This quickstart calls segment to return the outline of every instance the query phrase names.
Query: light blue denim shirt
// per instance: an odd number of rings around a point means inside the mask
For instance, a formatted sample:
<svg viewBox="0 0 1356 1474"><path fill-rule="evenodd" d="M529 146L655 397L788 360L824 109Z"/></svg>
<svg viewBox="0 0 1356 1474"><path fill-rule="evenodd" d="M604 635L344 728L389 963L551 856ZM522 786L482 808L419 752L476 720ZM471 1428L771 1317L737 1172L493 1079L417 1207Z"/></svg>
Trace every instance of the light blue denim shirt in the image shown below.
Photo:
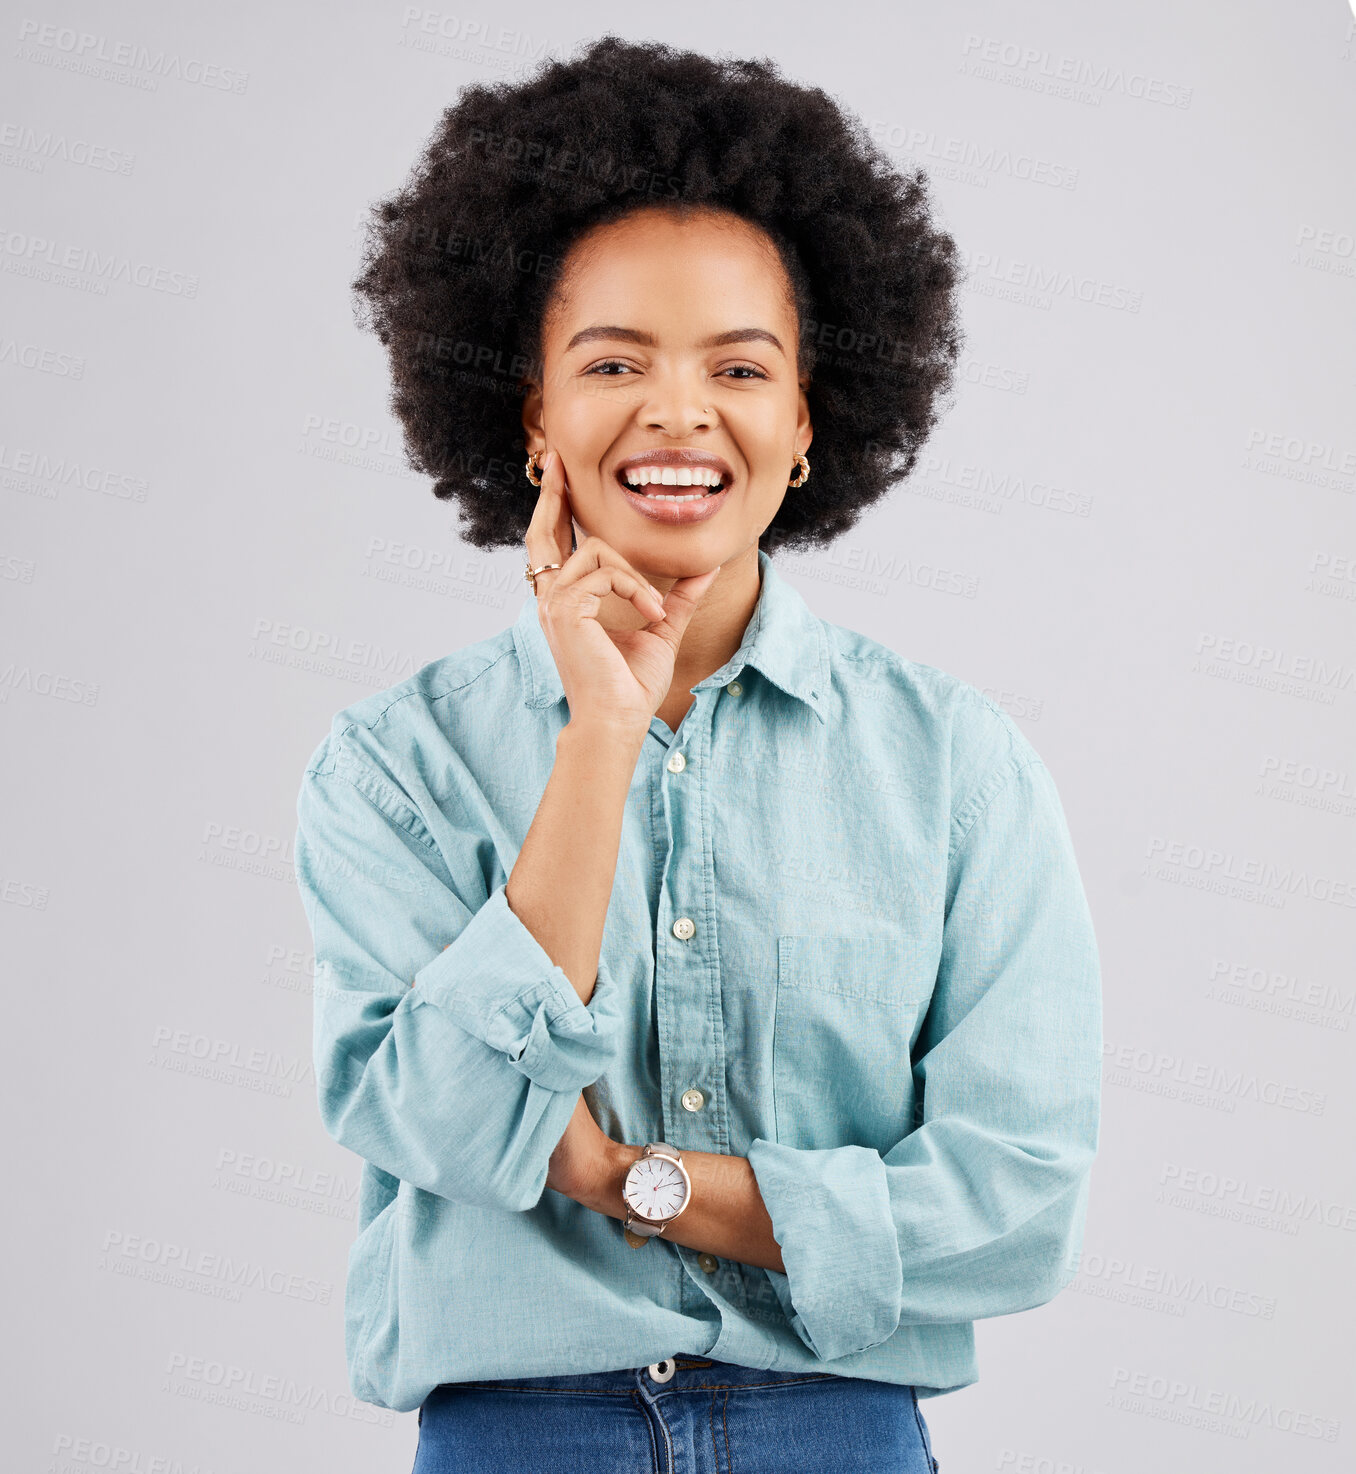
<svg viewBox="0 0 1356 1474"><path fill-rule="evenodd" d="M816 616L760 550L761 595L737 653L703 681L676 733L654 717L630 784L595 990L588 1005L506 903L505 885L549 777L568 705L530 593L512 627L433 662L402 683L345 707L307 765L299 798L295 869L315 945L314 1054L323 1127L364 1162L345 1304L347 1364L355 1396L411 1412L438 1383L616 1370L687 1352L758 1368L822 1370L946 1393L978 1380L972 1322L1047 1303L1073 1276L1099 1134L1102 1022L1098 948L1064 813L1050 771L1009 716L971 685ZM657 1239L635 1250L620 1222L545 1188L549 1160L583 1089L600 1127L615 1140L748 1157L784 1256L784 1275Z"/></svg>

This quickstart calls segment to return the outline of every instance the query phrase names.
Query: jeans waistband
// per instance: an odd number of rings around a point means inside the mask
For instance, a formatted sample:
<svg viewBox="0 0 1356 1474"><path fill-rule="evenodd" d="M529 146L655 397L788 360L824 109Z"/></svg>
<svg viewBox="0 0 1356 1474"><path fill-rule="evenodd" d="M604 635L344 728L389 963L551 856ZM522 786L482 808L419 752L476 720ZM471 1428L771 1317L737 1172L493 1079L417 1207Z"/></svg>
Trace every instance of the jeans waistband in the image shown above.
<svg viewBox="0 0 1356 1474"><path fill-rule="evenodd" d="M462 1387L526 1392L543 1391L613 1392L629 1395L640 1385L652 1395L675 1391L720 1388L747 1388L803 1381L835 1380L834 1374L802 1370L775 1370L748 1367L690 1354L679 1353L647 1365L600 1372L472 1381L443 1384L434 1391L451 1393Z"/></svg>

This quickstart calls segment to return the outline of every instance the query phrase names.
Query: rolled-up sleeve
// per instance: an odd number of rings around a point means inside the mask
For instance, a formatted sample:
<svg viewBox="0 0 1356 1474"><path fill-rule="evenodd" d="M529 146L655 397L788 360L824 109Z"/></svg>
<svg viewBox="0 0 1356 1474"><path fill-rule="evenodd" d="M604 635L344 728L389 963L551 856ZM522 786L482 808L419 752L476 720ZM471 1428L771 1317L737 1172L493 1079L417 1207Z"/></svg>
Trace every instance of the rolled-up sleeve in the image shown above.
<svg viewBox="0 0 1356 1474"><path fill-rule="evenodd" d="M1102 1043L1101 976L1094 929L1065 816L1052 777L1028 744L1016 743L1004 765L990 775L949 855L944 940L934 991L912 1056L916 1127L885 1154L856 1145L814 1151L756 1138L748 1153L787 1271L765 1270L791 1325L807 1346L826 1362L864 1350L888 1338L902 1324L963 1322L1020 1311L1049 1301L1071 1280L1084 1229L1092 1163L1098 1149Z"/></svg>
<svg viewBox="0 0 1356 1474"><path fill-rule="evenodd" d="M615 1054L621 1018L614 980L601 963L589 1005L508 905L503 882L473 907L454 891L449 867L414 809L385 777L352 758L327 759L307 768L298 799L295 874L316 948L313 1049L320 1117L332 1138L385 1172L444 1198L513 1210L533 1208L544 1191L551 1153L564 1133L581 1089L599 1078Z"/></svg>

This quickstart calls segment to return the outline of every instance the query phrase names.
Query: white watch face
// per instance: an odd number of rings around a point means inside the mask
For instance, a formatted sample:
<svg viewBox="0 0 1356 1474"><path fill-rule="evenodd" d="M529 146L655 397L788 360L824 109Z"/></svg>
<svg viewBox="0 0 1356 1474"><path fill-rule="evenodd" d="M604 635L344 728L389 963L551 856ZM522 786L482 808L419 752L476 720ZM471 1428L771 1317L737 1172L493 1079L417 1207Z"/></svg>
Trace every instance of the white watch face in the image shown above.
<svg viewBox="0 0 1356 1474"><path fill-rule="evenodd" d="M623 1196L628 1206L646 1219L659 1220L671 1217L684 1205L688 1192L688 1183L676 1163L662 1155L639 1158L629 1170L624 1183Z"/></svg>

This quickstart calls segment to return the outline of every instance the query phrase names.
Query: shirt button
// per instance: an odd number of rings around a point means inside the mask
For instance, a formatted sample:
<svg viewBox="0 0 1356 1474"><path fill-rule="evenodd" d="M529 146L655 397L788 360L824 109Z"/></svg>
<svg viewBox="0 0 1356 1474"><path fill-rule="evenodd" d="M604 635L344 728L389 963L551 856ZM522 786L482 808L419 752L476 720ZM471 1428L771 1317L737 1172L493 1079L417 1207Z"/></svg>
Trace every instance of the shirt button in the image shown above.
<svg viewBox="0 0 1356 1474"><path fill-rule="evenodd" d="M672 929L674 935L680 939L685 940L689 939L695 934L695 924L689 917L680 917L674 923Z"/></svg>
<svg viewBox="0 0 1356 1474"><path fill-rule="evenodd" d="M699 1111L703 1107L705 1098L703 1092L696 1088L691 1088L684 1092L681 1098L681 1103L686 1110L693 1112Z"/></svg>
<svg viewBox="0 0 1356 1474"><path fill-rule="evenodd" d="M742 691L742 685L737 679L727 683L726 690L732 695L738 696Z"/></svg>
<svg viewBox="0 0 1356 1474"><path fill-rule="evenodd" d="M718 1266L718 1261L716 1257L708 1253L701 1253L698 1257L698 1263L703 1271L709 1274L714 1273Z"/></svg>
<svg viewBox="0 0 1356 1474"><path fill-rule="evenodd" d="M669 771L675 773L680 773L686 768L686 760L684 754L679 751L675 751L669 758L666 765Z"/></svg>

